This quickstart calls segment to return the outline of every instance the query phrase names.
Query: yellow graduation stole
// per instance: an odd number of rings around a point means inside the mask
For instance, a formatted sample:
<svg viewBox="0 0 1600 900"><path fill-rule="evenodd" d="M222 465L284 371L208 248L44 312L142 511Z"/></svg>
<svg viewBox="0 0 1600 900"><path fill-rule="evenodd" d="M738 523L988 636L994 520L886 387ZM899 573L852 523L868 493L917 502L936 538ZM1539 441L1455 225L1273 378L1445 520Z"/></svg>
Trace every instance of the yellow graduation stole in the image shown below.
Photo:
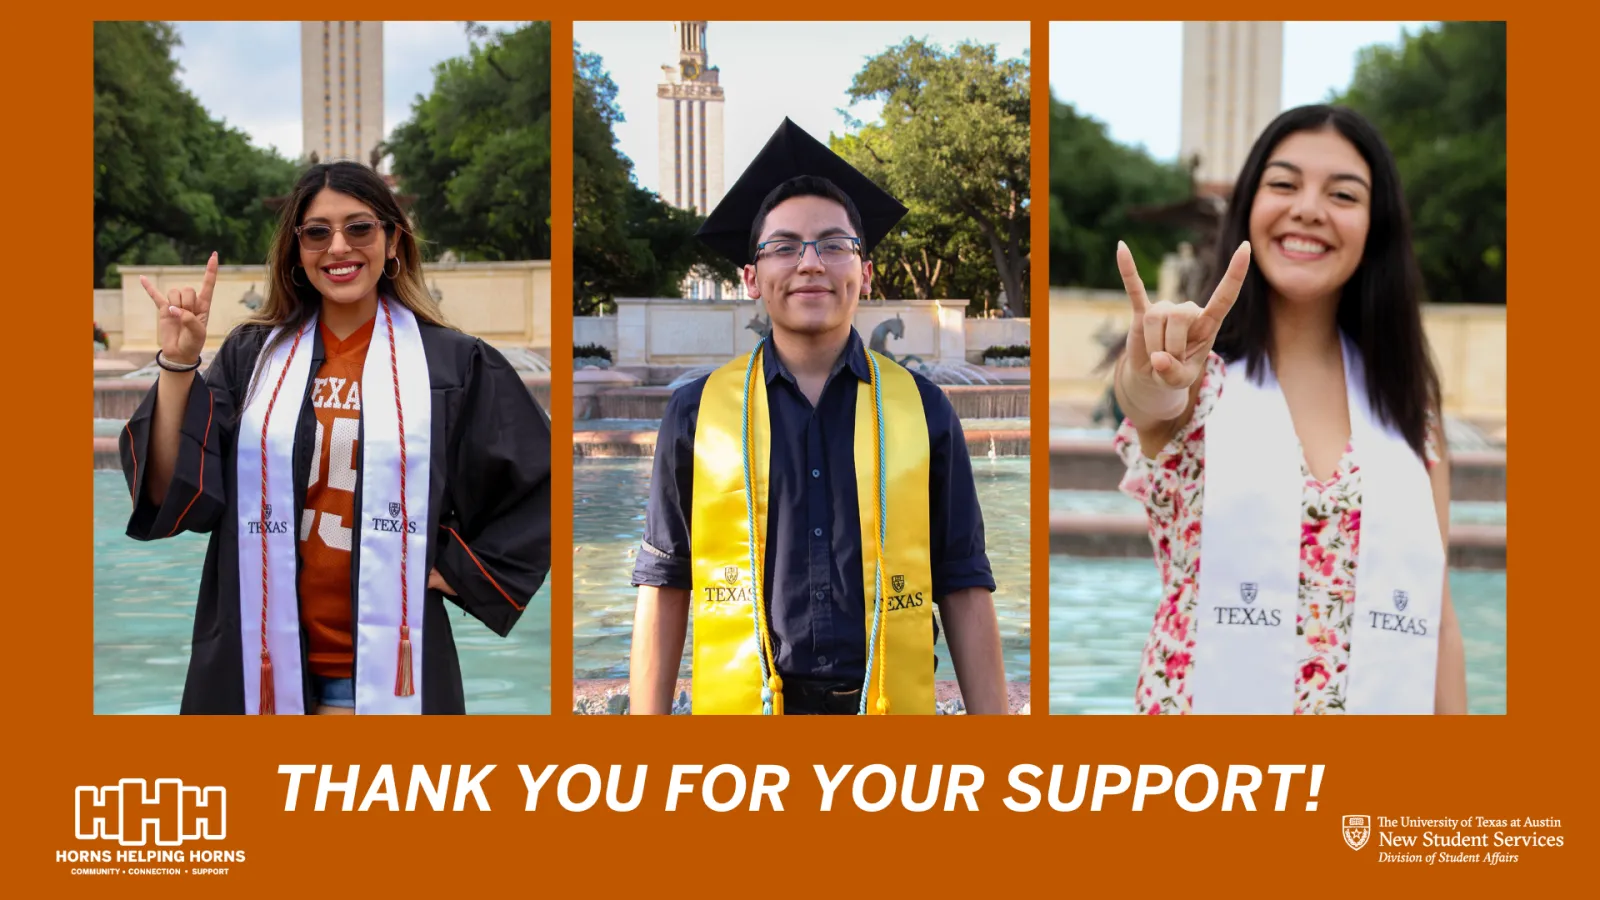
<svg viewBox="0 0 1600 900"><path fill-rule="evenodd" d="M692 700L694 714L782 714L782 682L776 670L762 581L768 504L770 433L764 373L760 362L764 344L713 372L704 388L695 435L691 535L693 566L693 645ZM934 712L932 597L929 540L929 451L927 425L918 389L910 373L884 356L867 350L873 381L859 383L854 439L868 654L861 712L868 714L930 714ZM892 436L893 454L884 442Z"/></svg>

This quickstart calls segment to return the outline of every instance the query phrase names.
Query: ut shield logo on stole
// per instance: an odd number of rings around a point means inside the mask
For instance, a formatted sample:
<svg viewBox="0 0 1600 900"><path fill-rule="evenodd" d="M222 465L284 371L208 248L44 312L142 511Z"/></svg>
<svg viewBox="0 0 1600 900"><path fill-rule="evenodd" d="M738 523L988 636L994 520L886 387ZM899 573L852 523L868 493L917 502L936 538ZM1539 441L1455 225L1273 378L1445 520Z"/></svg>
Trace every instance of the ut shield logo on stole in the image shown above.
<svg viewBox="0 0 1600 900"><path fill-rule="evenodd" d="M891 575L891 584L894 591L898 593L904 590L905 582L905 575Z"/></svg>
<svg viewBox="0 0 1600 900"><path fill-rule="evenodd" d="M1253 603L1258 594L1258 583L1250 582L1243 582L1240 586L1240 594L1244 603L1248 604Z"/></svg>
<svg viewBox="0 0 1600 900"><path fill-rule="evenodd" d="M1393 594L1393 602L1396 609L1403 612L1409 604L1409 597L1406 591L1396 589Z"/></svg>
<svg viewBox="0 0 1600 900"><path fill-rule="evenodd" d="M391 516L398 517L401 512L401 505L397 502L391 502L387 505Z"/></svg>
<svg viewBox="0 0 1600 900"><path fill-rule="evenodd" d="M153 785L140 778L119 780L118 784L107 786L80 786L76 787L75 833L78 840L116 840L121 846L134 847L147 845L152 835L156 846L178 846L188 840L223 840L226 836L226 788L219 786L185 786L179 778L155 779Z"/></svg>
<svg viewBox="0 0 1600 900"><path fill-rule="evenodd" d="M1371 817L1362 815L1347 815L1342 817L1342 831L1345 842L1353 850L1359 850L1366 845L1370 837L1371 823Z"/></svg>
<svg viewBox="0 0 1600 900"><path fill-rule="evenodd" d="M266 504L262 507L263 513L263 518L270 520L272 515L272 507L270 504Z"/></svg>
<svg viewBox="0 0 1600 900"><path fill-rule="evenodd" d="M723 574L726 582L730 585L736 585L738 579L739 571L737 567L732 565L724 567Z"/></svg>

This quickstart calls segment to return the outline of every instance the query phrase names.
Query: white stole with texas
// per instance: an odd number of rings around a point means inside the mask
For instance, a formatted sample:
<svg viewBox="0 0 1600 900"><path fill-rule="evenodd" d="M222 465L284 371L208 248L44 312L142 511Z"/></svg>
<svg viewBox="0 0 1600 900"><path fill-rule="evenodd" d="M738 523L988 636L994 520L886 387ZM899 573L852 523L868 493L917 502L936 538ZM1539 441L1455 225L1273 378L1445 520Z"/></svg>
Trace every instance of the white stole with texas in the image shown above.
<svg viewBox="0 0 1600 900"><path fill-rule="evenodd" d="M428 574L426 530L429 503L431 391L427 363L415 317L404 305L381 298L362 374L361 493L355 647L356 712L362 714L419 714L421 710L424 599ZM260 370L255 390L241 420L237 452L238 536L241 623L246 713L261 711L262 625L265 617L276 713L304 714L296 534L291 522L295 505L293 448L312 359L317 320L314 316L295 334L286 335ZM413 691L401 697L402 543L405 547L405 623L409 641ZM404 494L402 498L402 454L405 459Z"/></svg>
<svg viewBox="0 0 1600 900"><path fill-rule="evenodd" d="M1295 704L1293 671L1306 645L1297 630L1303 488L1302 453L1287 404L1270 369L1260 384L1249 379L1243 358L1229 364L1222 394L1206 422L1204 489L1195 661L1190 683L1195 713L1254 714L1292 713ZM1369 408L1362 357L1345 337L1344 363L1354 460L1360 469L1363 499L1345 710L1349 713L1427 714L1433 711L1445 557L1427 468L1397 431L1378 422Z"/></svg>

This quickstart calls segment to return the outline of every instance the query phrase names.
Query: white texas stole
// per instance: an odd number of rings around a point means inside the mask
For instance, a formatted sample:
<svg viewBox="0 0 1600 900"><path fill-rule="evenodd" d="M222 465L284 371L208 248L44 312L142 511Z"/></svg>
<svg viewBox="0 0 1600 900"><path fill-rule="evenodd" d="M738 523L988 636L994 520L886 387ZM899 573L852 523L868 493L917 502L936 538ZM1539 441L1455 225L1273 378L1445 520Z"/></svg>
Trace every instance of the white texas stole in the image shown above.
<svg viewBox="0 0 1600 900"><path fill-rule="evenodd" d="M1303 489L1302 454L1288 407L1271 368L1260 383L1249 378L1243 358L1228 364L1223 391L1206 422L1204 488L1195 660L1190 680L1195 714L1291 714L1295 703L1293 673L1305 645L1297 627ZM1346 336L1343 349L1354 462L1359 466L1363 497L1345 712L1373 714L1429 714L1433 711L1445 558L1427 467L1395 429L1379 423L1368 405L1364 367L1360 354Z"/></svg>

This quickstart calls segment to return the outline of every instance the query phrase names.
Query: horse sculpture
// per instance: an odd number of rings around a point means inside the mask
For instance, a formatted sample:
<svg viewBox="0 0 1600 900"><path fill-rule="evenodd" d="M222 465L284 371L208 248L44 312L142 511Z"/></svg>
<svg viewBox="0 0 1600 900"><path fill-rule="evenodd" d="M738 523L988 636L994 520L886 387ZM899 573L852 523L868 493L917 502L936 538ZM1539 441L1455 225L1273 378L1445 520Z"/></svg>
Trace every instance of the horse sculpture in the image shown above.
<svg viewBox="0 0 1600 900"><path fill-rule="evenodd" d="M890 335L897 339L903 339L905 326L902 317L898 314L893 318L882 321L872 331L869 340L869 348L909 369L912 364L920 365L923 361L914 355L896 356L887 349L887 340Z"/></svg>

